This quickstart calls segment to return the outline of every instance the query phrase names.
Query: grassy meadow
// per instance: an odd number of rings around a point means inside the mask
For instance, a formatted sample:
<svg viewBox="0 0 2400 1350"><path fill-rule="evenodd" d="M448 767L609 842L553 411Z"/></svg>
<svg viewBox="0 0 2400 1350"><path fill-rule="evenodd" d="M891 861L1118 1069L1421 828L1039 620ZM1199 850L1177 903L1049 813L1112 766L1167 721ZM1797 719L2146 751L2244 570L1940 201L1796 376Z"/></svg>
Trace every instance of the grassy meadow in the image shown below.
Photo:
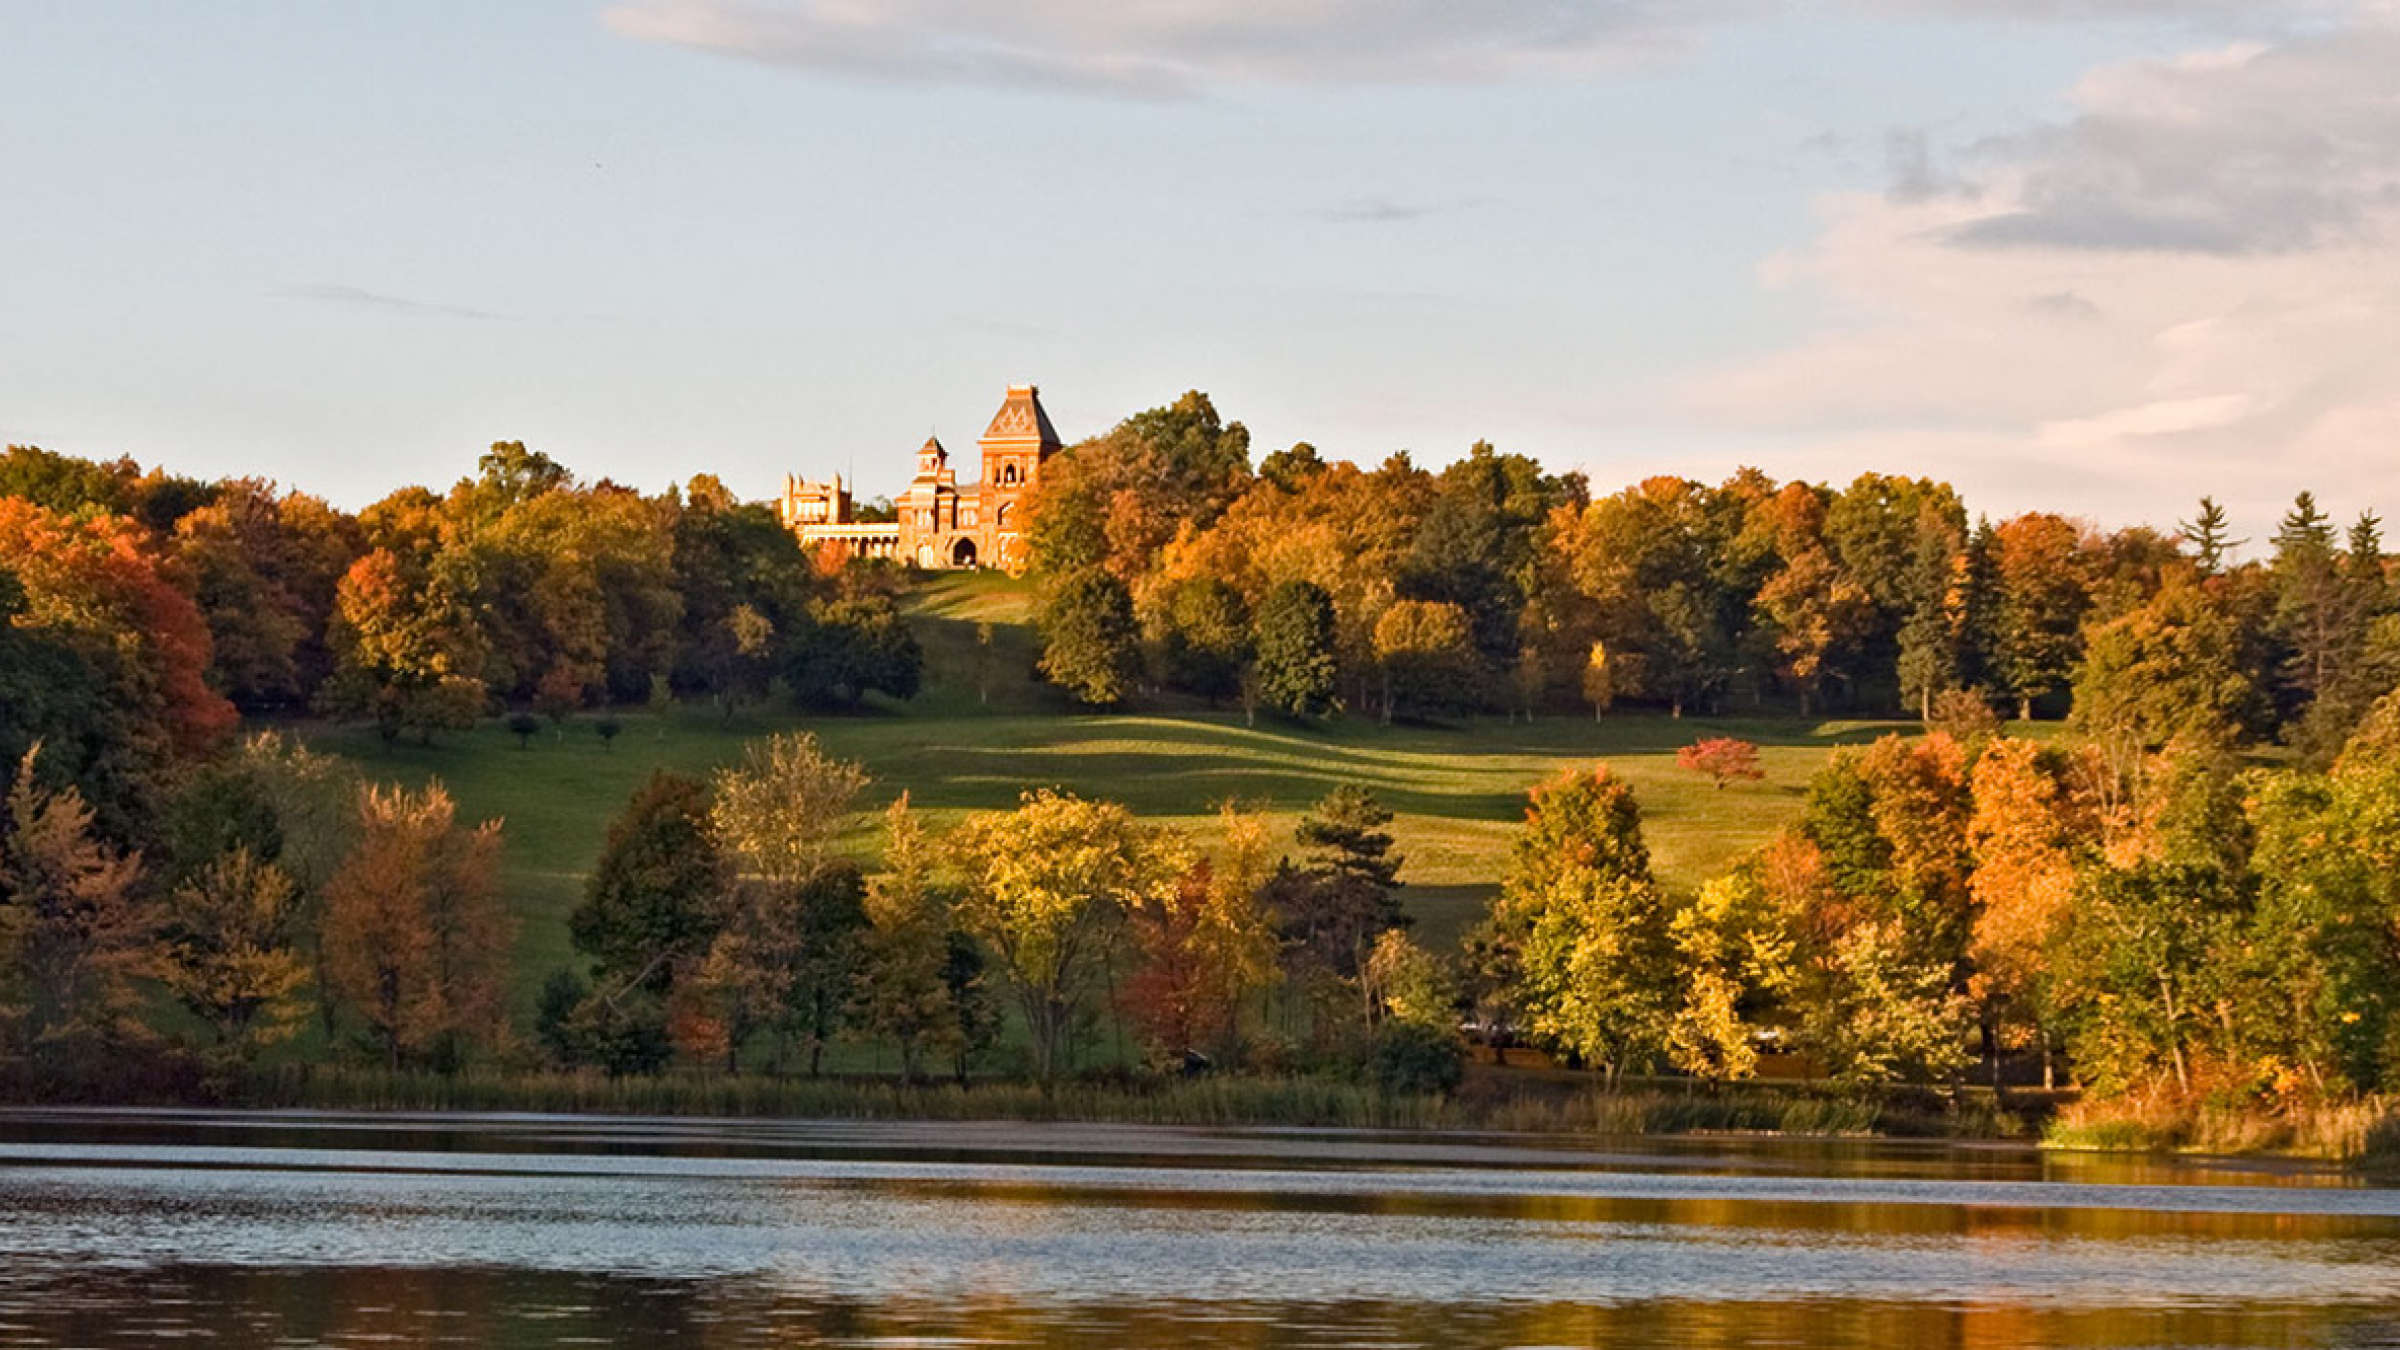
<svg viewBox="0 0 2400 1350"><path fill-rule="evenodd" d="M444 782L468 819L504 819L506 895L521 924L517 998L526 1012L545 973L574 961L565 926L611 820L637 786L658 767L700 776L738 759L746 741L780 730L811 730L833 754L861 761L873 778L847 846L865 861L879 845L873 813L904 790L939 828L972 811L1009 808L1026 789L1049 786L1126 803L1141 816L1210 837L1219 804L1229 799L1269 815L1284 838L1306 807L1344 782L1367 786L1393 811L1407 904L1423 941L1450 948L1495 891L1528 786L1566 769L1606 762L1636 787L1659 872L1669 887L1693 888L1796 817L1809 778L1837 745L1866 742L1894 727L1880 723L1613 716L1513 722L1494 717L1443 727L1388 727L1351 717L1314 728L1195 706L1134 715L1079 712L1032 678L1031 594L1024 582L979 574L934 578L909 599L927 659L926 688L916 700L846 717L805 717L777 705L749 708L728 719L705 707L620 712L623 734L604 743L588 715L542 731L525 749L496 722L425 745L382 746L369 728L315 728L308 739L379 779ZM1705 778L1674 766L1678 747L1720 733L1758 742L1765 780L1715 790Z"/></svg>

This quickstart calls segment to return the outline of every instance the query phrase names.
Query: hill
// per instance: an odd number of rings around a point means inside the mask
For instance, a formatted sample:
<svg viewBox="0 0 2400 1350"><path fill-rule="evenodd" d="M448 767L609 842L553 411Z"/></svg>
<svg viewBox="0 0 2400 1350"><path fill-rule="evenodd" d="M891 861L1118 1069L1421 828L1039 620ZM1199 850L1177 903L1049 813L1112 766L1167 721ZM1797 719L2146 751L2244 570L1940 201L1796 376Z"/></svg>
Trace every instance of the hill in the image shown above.
<svg viewBox="0 0 2400 1350"><path fill-rule="evenodd" d="M633 790L658 767L701 776L738 758L746 741L781 730L813 731L833 754L860 761L874 777L861 805L876 809L905 789L939 828L972 811L1010 807L1025 789L1047 786L1124 802L1146 818L1211 835L1217 806L1229 797L1271 816L1283 838L1307 806L1345 782L1366 786L1394 811L1406 903L1429 945L1451 947L1495 891L1527 787L1563 770L1606 762L1636 787L1660 875L1670 887L1692 888L1796 817L1808 779L1836 745L1866 742L1894 727L1880 723L1627 717L1471 721L1448 727L1388 727L1349 717L1311 728L1193 706L1143 714L1079 713L1032 678L1031 589L1005 576L956 575L937 578L910 595L911 618L927 651L927 685L918 699L849 717L808 717L777 707L752 708L727 719L703 708L619 713L624 733L604 743L587 716L541 732L526 749L496 723L425 746L382 747L367 728L326 728L310 738L378 778L446 783L467 818L506 820L505 888L521 921L519 999L525 1008L544 973L574 961L564 927L610 822ZM1721 790L1674 765L1677 748L1710 734L1757 741L1766 779ZM871 820L863 817L847 843L864 860L877 848Z"/></svg>

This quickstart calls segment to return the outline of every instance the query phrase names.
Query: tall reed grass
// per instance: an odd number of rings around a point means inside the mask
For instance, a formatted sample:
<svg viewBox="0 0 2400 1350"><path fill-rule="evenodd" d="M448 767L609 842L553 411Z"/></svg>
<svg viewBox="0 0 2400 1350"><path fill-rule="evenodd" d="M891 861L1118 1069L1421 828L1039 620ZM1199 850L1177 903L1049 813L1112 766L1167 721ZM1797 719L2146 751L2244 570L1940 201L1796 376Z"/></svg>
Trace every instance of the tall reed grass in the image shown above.
<svg viewBox="0 0 2400 1350"><path fill-rule="evenodd" d="M2274 1154L2343 1162L2400 1164L2400 1100L2389 1096L2292 1102L2274 1106L2237 1106L2162 1092L2079 1101L2058 1112L2044 1138L2053 1147L2113 1150L2180 1151L2221 1154Z"/></svg>

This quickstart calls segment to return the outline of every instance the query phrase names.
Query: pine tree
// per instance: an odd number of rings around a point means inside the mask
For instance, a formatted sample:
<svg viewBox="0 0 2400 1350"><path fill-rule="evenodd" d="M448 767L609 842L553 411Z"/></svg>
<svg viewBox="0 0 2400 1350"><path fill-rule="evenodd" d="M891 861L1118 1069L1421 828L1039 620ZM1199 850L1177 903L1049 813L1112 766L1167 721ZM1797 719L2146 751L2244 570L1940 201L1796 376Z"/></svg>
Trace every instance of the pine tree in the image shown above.
<svg viewBox="0 0 2400 1350"><path fill-rule="evenodd" d="M2185 542L2191 546L2195 562L2203 578L2219 575L2224 569L2228 554L2248 541L2229 537L2229 514L2212 497L2202 496L2195 520L2179 523L2178 528Z"/></svg>

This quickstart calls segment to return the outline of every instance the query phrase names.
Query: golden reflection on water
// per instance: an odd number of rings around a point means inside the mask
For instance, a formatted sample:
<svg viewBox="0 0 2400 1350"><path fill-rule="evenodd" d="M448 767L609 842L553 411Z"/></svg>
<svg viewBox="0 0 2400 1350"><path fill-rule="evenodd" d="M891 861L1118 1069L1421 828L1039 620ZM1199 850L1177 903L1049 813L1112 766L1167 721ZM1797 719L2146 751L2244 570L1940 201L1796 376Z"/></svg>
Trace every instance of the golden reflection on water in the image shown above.
<svg viewBox="0 0 2400 1350"><path fill-rule="evenodd" d="M2327 1173L1884 1146L1563 1148L1548 1143L1169 1131L728 1126L681 1122L447 1122L171 1121L54 1116L0 1125L0 1346L949 1346L1110 1347L1693 1346L1697 1347L2400 1346L2400 1200Z"/></svg>

